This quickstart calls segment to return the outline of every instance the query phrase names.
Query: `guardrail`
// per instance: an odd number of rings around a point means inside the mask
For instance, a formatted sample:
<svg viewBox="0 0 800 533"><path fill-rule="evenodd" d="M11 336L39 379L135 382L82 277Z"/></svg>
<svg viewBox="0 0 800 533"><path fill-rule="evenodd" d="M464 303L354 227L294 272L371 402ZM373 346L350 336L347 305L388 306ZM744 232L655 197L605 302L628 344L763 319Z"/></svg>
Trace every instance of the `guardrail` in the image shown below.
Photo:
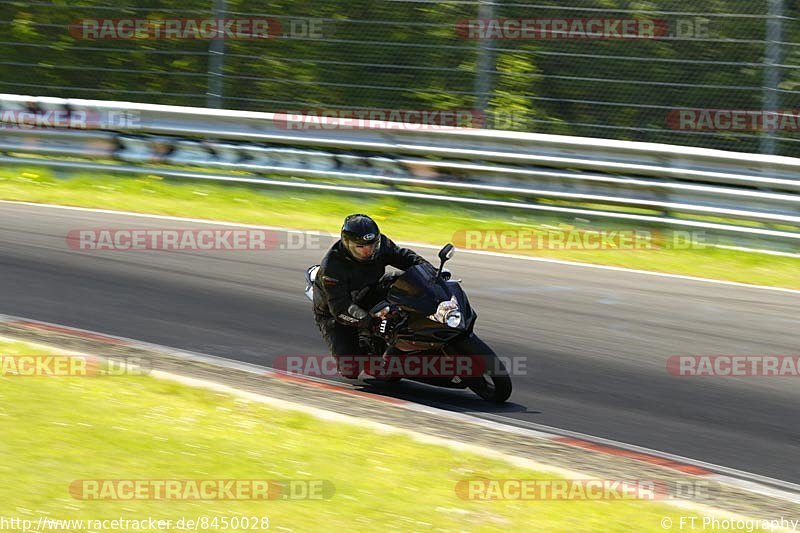
<svg viewBox="0 0 800 533"><path fill-rule="evenodd" d="M514 132L387 123L358 129L345 120L270 113L0 94L0 164L25 164L120 173L146 173L175 178L209 180L380 195L569 214L577 216L702 229L733 237L735 242L769 241L771 247L797 250L800 240L800 159L666 145Z"/></svg>

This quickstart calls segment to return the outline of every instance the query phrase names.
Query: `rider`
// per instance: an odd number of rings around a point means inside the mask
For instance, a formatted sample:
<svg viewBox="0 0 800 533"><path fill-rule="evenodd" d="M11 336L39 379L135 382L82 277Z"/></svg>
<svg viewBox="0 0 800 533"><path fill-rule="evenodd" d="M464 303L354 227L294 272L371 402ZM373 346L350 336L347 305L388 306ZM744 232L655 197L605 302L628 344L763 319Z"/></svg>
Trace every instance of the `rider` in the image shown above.
<svg viewBox="0 0 800 533"><path fill-rule="evenodd" d="M360 372L359 366L343 362L340 356L351 356L368 355L369 333L374 320L364 307L354 301L356 295L374 289L388 265L405 270L416 264L427 263L425 259L409 249L399 247L390 239L381 233L374 220L363 214L354 214L345 218L341 231L341 238L328 251L322 261L314 283L314 306L315 320L332 354L336 360L339 373L344 377L356 379Z"/></svg>

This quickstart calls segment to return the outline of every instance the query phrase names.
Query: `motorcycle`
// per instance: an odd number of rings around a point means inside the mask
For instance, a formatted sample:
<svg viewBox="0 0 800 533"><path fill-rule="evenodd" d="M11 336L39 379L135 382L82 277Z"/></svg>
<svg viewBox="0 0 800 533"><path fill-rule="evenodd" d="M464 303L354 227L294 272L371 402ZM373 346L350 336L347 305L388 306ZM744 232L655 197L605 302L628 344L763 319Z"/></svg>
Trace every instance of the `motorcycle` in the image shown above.
<svg viewBox="0 0 800 533"><path fill-rule="evenodd" d="M458 280L451 280L451 273L443 266L454 255L455 247L448 243L439 252L440 265L438 269L427 263L413 266L401 274L386 274L378 284L385 298L371 307L370 314L377 319L375 328L371 333L372 354L380 355L377 363L365 367L363 372L377 381L396 382L403 378L440 387L471 390L485 400L501 404L510 397L512 390L510 377L502 361L473 331L477 316ZM306 296L313 301L314 281L320 265L313 265L306 270ZM356 303L367 293L365 289L353 295ZM424 367L430 370L425 372L407 372L409 368L419 369Z"/></svg>

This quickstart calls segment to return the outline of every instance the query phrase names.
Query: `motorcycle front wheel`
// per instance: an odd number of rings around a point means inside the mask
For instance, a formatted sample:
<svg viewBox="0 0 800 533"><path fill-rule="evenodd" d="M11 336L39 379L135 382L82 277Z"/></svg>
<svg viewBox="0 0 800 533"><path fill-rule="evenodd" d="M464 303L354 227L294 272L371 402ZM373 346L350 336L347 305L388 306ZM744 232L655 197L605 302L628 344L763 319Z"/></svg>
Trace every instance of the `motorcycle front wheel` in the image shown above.
<svg viewBox="0 0 800 533"><path fill-rule="evenodd" d="M475 335L473 334L468 337L454 342L448 346L447 352L456 355L480 356L483 360L484 373L480 376L472 378L468 386L471 390L484 400L495 403L505 403L512 393L512 386L509 374L503 363L488 345Z"/></svg>

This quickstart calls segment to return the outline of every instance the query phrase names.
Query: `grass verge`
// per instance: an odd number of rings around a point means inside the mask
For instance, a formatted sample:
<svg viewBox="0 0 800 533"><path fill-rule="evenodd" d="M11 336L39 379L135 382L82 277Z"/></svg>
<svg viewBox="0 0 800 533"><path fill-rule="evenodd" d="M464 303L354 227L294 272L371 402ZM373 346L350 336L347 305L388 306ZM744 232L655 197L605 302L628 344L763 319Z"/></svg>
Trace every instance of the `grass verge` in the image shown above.
<svg viewBox="0 0 800 533"><path fill-rule="evenodd" d="M73 174L61 178L48 169L4 167L0 169L0 199L100 208L337 232L344 216L354 212L366 212L378 220L383 231L394 239L441 244L454 240L454 235L461 230L510 230L531 229L538 235L577 229L600 230L630 230L659 232L659 228L637 224L598 222L540 213L522 213L518 210L467 207L422 201L411 203L399 198L354 196L349 197L308 190L298 191L269 187L251 187L192 181L164 180L155 176L99 176L95 174ZM630 250L540 249L496 248L497 243L481 240L478 245L489 245L489 249L519 254L756 284L800 289L800 258L776 256L703 246L682 249L666 246L660 249Z"/></svg>
<svg viewBox="0 0 800 533"><path fill-rule="evenodd" d="M277 409L231 396L144 376L108 377L4 377L0 378L0 481L0 517L38 520L39 516L60 520L146 519L169 520L203 517L268 517L270 529L297 531L459 530L464 531L663 531L662 520L697 515L687 510L641 500L593 501L470 501L456 497L456 482L469 478L512 479L554 479L553 475L513 467L504 462L414 441L404 436L380 434L354 426L324 422L302 413ZM78 500L68 492L72 481L99 479L237 479L328 480L336 488L332 498L319 500L263 501L222 500L202 501L128 500L124 501ZM7 356L43 353L25 344L0 341L0 354Z"/></svg>

